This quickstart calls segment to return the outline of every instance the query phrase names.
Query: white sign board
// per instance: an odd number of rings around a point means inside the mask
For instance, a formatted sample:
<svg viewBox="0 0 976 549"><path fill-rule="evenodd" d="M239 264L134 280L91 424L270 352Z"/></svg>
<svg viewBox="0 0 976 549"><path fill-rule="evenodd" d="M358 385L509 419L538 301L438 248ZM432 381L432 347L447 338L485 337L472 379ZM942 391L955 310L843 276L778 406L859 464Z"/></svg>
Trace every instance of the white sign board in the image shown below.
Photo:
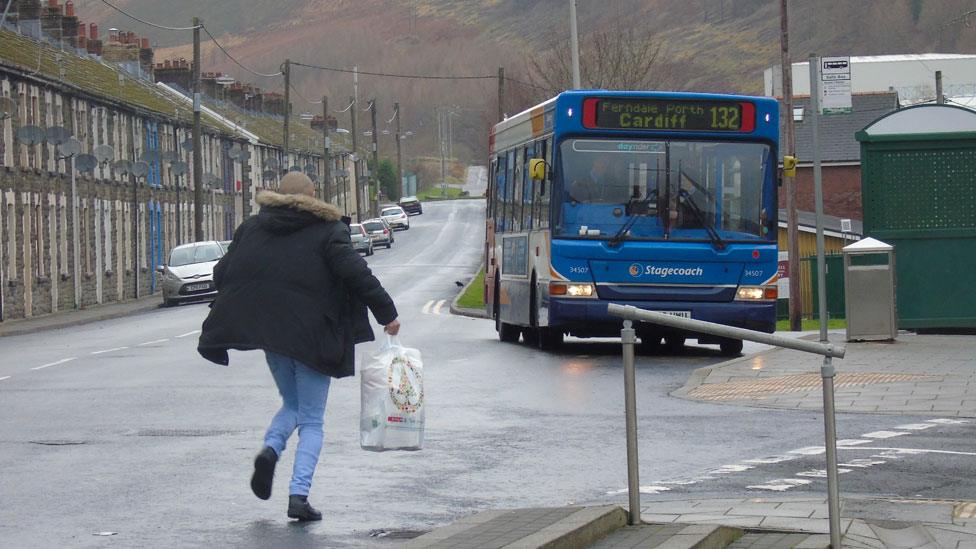
<svg viewBox="0 0 976 549"><path fill-rule="evenodd" d="M851 78L850 57L821 57L820 110L821 114L848 114L852 112L851 91Z"/></svg>

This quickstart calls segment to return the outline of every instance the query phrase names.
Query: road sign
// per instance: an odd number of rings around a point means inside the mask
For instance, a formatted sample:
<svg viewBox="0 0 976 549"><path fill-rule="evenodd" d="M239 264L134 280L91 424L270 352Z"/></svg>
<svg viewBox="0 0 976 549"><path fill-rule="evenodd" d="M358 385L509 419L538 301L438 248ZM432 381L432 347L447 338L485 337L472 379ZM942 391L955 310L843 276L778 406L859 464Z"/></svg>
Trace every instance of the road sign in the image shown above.
<svg viewBox="0 0 976 549"><path fill-rule="evenodd" d="M821 80L820 113L825 114L848 114L852 112L851 91L851 80L850 57L822 57L821 62Z"/></svg>

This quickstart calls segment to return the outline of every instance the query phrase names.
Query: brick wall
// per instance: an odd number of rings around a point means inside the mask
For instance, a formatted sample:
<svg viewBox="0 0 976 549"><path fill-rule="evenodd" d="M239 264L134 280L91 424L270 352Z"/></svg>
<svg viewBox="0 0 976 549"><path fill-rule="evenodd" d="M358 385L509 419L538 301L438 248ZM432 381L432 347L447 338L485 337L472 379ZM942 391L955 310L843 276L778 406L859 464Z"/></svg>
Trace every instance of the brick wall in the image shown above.
<svg viewBox="0 0 976 549"><path fill-rule="evenodd" d="M823 166L822 173L824 204L824 214L842 218L863 219L861 202L860 165L853 166ZM813 171L812 167L799 167L797 171L797 206L800 211L815 212ZM779 195L779 208L786 208L786 192L781 188Z"/></svg>

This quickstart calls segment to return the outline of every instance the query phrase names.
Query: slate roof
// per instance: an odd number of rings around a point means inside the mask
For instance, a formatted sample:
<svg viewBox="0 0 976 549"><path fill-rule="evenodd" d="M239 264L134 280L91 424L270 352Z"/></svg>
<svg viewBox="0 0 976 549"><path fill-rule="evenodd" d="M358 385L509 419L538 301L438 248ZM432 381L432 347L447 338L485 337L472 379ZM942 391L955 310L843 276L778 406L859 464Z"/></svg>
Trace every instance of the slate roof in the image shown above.
<svg viewBox="0 0 976 549"><path fill-rule="evenodd" d="M860 162L860 145L855 138L855 134L874 121L898 108L898 98L895 92L856 94L852 96L852 107L854 111L850 114L821 116L819 125L822 155L821 159L823 163L846 162ZM797 159L802 164L813 163L812 128L809 96L794 97L794 107L804 106L803 120L795 123Z"/></svg>

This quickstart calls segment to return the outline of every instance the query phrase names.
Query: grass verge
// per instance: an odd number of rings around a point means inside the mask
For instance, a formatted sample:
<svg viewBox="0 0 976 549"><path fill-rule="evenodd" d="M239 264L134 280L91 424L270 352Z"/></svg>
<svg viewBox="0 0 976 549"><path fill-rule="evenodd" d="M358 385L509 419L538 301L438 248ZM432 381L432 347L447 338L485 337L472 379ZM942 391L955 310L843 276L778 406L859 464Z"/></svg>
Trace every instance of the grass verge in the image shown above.
<svg viewBox="0 0 976 549"><path fill-rule="evenodd" d="M803 319L801 322L801 331L814 331L819 330L819 320L815 319ZM828 329L847 329L846 319L828 319ZM789 319L777 320L776 329L778 331L790 331Z"/></svg>
<svg viewBox="0 0 976 549"><path fill-rule="evenodd" d="M432 187L418 192L417 197L422 201L459 199L461 196L462 190L454 187L446 187L447 194L445 195L440 187Z"/></svg>
<svg viewBox="0 0 976 549"><path fill-rule="evenodd" d="M484 309L485 305L483 292L485 273L483 268L476 277L473 283L470 284L467 289L457 302L457 306L461 308Z"/></svg>

